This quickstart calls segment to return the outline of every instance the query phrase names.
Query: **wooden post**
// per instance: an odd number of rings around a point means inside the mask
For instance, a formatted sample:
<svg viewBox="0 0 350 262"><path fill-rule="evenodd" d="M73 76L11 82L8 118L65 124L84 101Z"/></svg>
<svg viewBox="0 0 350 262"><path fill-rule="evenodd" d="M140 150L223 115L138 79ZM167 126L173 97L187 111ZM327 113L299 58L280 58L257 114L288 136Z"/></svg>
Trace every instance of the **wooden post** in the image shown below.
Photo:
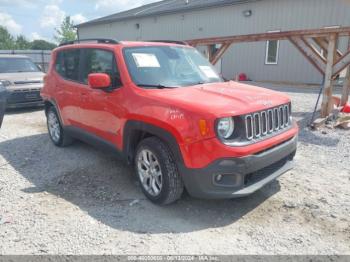
<svg viewBox="0 0 350 262"><path fill-rule="evenodd" d="M212 57L210 61L213 65L217 64L217 63L221 58L227 50L231 45L231 43L222 43L221 47L220 48Z"/></svg>
<svg viewBox="0 0 350 262"><path fill-rule="evenodd" d="M211 45L207 45L208 59L210 62L212 60L213 54L212 46Z"/></svg>
<svg viewBox="0 0 350 262"><path fill-rule="evenodd" d="M342 90L341 105L343 106L347 103L349 98L350 92L350 67L349 65L347 71L346 76L344 81L343 92ZM350 37L349 35L348 46L348 50L350 50Z"/></svg>
<svg viewBox="0 0 350 262"><path fill-rule="evenodd" d="M327 64L325 74L325 79L323 97L322 105L321 110L321 117L328 117L332 110L332 105L333 85L334 83L332 78L333 74L333 67L335 60L336 48L336 44L338 36L337 34L333 34L329 36L329 41L327 53Z"/></svg>

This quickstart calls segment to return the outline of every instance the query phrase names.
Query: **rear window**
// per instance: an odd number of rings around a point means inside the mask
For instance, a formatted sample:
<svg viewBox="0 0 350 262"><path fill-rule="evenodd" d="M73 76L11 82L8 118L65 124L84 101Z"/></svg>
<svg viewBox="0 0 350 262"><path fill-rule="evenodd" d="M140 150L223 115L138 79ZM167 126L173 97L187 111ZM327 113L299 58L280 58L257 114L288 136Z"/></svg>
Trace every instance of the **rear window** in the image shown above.
<svg viewBox="0 0 350 262"><path fill-rule="evenodd" d="M79 81L79 70L80 50L78 49L72 49L74 50L70 50L60 51L57 55L56 59L55 68L56 70L59 75L66 79L75 81Z"/></svg>
<svg viewBox="0 0 350 262"><path fill-rule="evenodd" d="M28 58L0 58L0 73L11 73L30 72L40 72L40 71L39 67Z"/></svg>

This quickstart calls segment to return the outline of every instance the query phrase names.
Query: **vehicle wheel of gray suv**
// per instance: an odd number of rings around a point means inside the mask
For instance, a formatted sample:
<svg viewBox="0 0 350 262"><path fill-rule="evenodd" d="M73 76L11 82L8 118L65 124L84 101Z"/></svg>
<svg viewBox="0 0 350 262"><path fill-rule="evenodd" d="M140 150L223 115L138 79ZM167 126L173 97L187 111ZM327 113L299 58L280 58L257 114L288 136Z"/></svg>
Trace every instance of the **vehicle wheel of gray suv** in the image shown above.
<svg viewBox="0 0 350 262"><path fill-rule="evenodd" d="M180 198L183 192L184 188L183 182L178 171L177 167L171 152L167 146L159 139L155 137L150 137L141 142L138 147L135 159L135 167L141 187L145 195L154 203L164 205L173 203Z"/></svg>
<svg viewBox="0 0 350 262"><path fill-rule="evenodd" d="M63 129L56 110L52 105L47 111L47 122L48 132L51 139L54 144L59 147L63 147L68 146L72 144L73 140L69 135L65 133Z"/></svg>

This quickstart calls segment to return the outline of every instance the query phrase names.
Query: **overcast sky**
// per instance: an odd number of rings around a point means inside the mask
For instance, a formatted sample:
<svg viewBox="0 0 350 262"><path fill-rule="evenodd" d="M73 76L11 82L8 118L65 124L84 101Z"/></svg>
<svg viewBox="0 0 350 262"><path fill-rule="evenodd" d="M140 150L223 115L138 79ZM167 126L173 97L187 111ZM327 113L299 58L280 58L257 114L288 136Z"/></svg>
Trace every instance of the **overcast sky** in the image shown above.
<svg viewBox="0 0 350 262"><path fill-rule="evenodd" d="M159 1L160 0L0 0L0 25L6 27L13 35L24 34L29 40L42 39L53 41L54 28L59 26L65 15L70 15L76 24L84 22L92 19L130 9L148 3Z"/></svg>

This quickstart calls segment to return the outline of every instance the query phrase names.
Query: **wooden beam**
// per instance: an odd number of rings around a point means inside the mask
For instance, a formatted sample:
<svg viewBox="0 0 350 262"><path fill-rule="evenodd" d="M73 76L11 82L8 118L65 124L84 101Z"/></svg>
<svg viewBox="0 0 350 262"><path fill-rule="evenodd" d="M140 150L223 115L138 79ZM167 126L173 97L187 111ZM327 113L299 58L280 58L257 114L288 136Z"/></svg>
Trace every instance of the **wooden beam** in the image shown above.
<svg viewBox="0 0 350 262"><path fill-rule="evenodd" d="M342 71L347 67L350 65L350 50L348 50L348 52L343 55L338 61L336 61L333 67L333 77L337 76Z"/></svg>
<svg viewBox="0 0 350 262"><path fill-rule="evenodd" d="M187 40L186 42L193 46L194 45L204 45L226 43L252 42L274 40L288 40L289 37L297 36L301 36L315 38L329 37L329 35L333 34L337 34L340 36L347 36L350 32L350 27L340 27L338 28L328 28L308 30L301 30L278 32L243 35L230 36L220 37L215 37L199 39Z"/></svg>
<svg viewBox="0 0 350 262"><path fill-rule="evenodd" d="M343 106L348 102L350 93L350 65L349 65L347 70L346 77L345 77L343 89L342 93L341 102L341 106ZM348 43L348 49L350 52L350 36L349 34Z"/></svg>
<svg viewBox="0 0 350 262"><path fill-rule="evenodd" d="M324 57L327 57L328 53L327 54L328 42L327 38L313 38L314 42L322 49L324 53ZM335 59L340 59L343 55L341 51L339 50L338 49L336 54L337 58Z"/></svg>
<svg viewBox="0 0 350 262"><path fill-rule="evenodd" d="M289 38L290 42L296 46L296 47L312 65L323 75L325 74L326 66L324 59L325 58L322 58L320 54L315 51L302 37L294 36L296 37L291 37Z"/></svg>
<svg viewBox="0 0 350 262"><path fill-rule="evenodd" d="M211 61L213 56L212 47L213 46L209 45L207 47L208 56L208 60Z"/></svg>
<svg viewBox="0 0 350 262"><path fill-rule="evenodd" d="M325 57L321 55L321 53L316 49L315 44L315 43L312 38L308 38L302 37L303 42L304 40L305 46L306 44L309 48L309 49L313 51L315 55L316 56L323 61L324 65L326 65L326 61L327 62Z"/></svg>
<svg viewBox="0 0 350 262"><path fill-rule="evenodd" d="M210 61L214 66L220 59L231 45L231 43L224 43L216 53L215 53Z"/></svg>
<svg viewBox="0 0 350 262"><path fill-rule="evenodd" d="M329 38L329 42L327 52L328 53L327 58L327 64L325 72L325 81L324 86L323 99L321 109L321 117L327 117L331 112L333 108L332 107L333 84L334 83L332 78L333 74L333 67L335 59L336 47L336 43L338 36L337 34L332 34Z"/></svg>
<svg viewBox="0 0 350 262"><path fill-rule="evenodd" d="M350 66L347 71L346 77L345 77L343 89L342 93L341 102L341 106L343 106L349 101L350 89Z"/></svg>

